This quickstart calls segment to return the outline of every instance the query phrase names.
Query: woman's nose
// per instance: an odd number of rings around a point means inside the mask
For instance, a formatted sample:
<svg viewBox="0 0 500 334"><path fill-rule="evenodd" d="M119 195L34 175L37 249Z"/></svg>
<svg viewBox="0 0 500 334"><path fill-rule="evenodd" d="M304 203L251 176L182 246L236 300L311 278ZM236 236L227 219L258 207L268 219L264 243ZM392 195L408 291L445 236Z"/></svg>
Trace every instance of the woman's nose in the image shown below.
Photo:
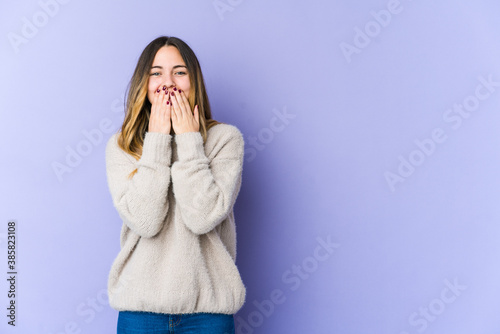
<svg viewBox="0 0 500 334"><path fill-rule="evenodd" d="M166 76L164 82L163 80L163 85L167 87L167 88L171 88L175 86L175 84L171 77L170 76Z"/></svg>

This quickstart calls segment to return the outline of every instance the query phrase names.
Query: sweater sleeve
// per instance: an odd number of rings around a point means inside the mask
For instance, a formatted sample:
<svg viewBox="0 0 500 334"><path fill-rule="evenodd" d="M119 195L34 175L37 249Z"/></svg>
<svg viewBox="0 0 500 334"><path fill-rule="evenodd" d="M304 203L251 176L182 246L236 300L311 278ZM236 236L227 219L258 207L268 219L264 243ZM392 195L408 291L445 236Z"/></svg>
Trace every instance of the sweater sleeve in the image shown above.
<svg viewBox="0 0 500 334"><path fill-rule="evenodd" d="M203 143L203 138L199 132L187 132L175 136L178 155L178 160L172 164L172 185L176 202L180 209L180 215L185 225L194 233L198 235L208 233L226 218L232 210L241 186L242 169L244 150L244 140L239 130L234 125L216 133L218 142L214 144L214 149L210 154L210 159L206 156Z"/></svg>
<svg viewBox="0 0 500 334"><path fill-rule="evenodd" d="M106 170L109 189L115 207L126 225L137 234L143 237L154 237L161 229L169 208L167 195L170 182L171 142L172 135L154 132L146 132L143 145L143 150L141 158L137 160L123 151L116 142L116 135L111 137L106 147ZM128 175L137 168L137 172L129 180Z"/></svg>

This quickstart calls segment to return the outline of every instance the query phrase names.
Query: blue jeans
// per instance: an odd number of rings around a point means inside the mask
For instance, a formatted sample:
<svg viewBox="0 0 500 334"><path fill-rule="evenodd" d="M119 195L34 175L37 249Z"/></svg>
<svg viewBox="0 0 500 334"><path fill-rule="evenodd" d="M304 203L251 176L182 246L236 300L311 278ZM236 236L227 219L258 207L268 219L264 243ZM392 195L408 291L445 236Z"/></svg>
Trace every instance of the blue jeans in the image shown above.
<svg viewBox="0 0 500 334"><path fill-rule="evenodd" d="M119 311L117 327L117 334L169 334L173 333L178 334L189 334L193 333L212 334L235 334L235 328L234 319L232 314L205 313L179 314L164 314L148 312L128 311Z"/></svg>

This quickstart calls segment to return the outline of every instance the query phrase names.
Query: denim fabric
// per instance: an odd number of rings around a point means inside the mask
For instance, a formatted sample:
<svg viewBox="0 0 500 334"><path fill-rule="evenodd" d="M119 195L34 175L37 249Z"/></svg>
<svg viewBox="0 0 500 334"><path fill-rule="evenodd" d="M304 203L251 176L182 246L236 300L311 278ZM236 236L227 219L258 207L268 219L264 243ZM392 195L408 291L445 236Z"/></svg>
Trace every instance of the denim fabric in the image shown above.
<svg viewBox="0 0 500 334"><path fill-rule="evenodd" d="M208 334L235 334L235 328L234 319L232 314L205 313L179 314L163 314L148 312L126 311L119 311L117 327L117 334L173 334L189 334L193 333Z"/></svg>

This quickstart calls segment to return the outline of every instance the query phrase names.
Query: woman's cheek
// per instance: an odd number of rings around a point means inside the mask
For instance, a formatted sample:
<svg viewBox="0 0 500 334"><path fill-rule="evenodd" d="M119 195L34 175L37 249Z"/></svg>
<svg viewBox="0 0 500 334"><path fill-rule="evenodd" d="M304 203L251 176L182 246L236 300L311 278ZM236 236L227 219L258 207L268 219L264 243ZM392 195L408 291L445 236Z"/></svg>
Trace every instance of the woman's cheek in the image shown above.
<svg viewBox="0 0 500 334"><path fill-rule="evenodd" d="M148 90L148 98L151 104L152 104L154 96L154 94L153 90L149 89L151 90Z"/></svg>

